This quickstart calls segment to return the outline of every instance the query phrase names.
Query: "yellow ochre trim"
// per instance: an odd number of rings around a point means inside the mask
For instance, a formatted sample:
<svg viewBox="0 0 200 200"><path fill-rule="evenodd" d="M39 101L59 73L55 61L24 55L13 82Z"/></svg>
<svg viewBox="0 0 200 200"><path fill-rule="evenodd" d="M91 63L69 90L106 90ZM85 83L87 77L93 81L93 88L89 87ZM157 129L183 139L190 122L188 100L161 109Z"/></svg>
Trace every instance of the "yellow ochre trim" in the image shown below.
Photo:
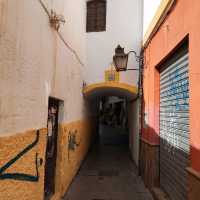
<svg viewBox="0 0 200 200"><path fill-rule="evenodd" d="M115 88L116 90L116 88L128 91L130 93L135 95L136 93L137 95L137 87L124 83L116 82L102 82L104 83L99 83L93 84L86 86L83 90L83 94L87 96L90 92L95 91L96 89L111 88Z"/></svg>
<svg viewBox="0 0 200 200"><path fill-rule="evenodd" d="M120 76L119 72L118 72L115 70L111 70L113 69L109 70L106 70L105 73L105 81L112 81L119 82Z"/></svg>
<svg viewBox="0 0 200 200"><path fill-rule="evenodd" d="M160 26L165 18L167 14L171 8L174 4L176 0L162 0L162 1L155 14L145 34L143 40L143 47L145 47L147 46L149 41Z"/></svg>

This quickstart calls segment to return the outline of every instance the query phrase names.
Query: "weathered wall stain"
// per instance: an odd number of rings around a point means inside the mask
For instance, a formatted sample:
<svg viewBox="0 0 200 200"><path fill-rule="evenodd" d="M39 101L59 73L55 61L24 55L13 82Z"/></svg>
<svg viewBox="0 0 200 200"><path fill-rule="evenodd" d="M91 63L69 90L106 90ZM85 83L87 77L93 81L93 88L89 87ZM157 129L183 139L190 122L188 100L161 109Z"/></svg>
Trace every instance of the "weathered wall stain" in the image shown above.
<svg viewBox="0 0 200 200"><path fill-rule="evenodd" d="M7 0L1 0L0 3L0 38L5 32L6 21L7 9Z"/></svg>

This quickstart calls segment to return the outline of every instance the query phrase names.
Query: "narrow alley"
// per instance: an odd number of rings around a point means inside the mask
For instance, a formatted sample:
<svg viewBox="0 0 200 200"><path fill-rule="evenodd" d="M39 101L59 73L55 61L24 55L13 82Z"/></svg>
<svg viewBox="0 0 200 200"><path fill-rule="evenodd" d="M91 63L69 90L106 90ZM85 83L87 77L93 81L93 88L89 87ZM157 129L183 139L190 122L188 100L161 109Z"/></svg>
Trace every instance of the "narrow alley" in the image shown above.
<svg viewBox="0 0 200 200"><path fill-rule="evenodd" d="M80 199L89 200L153 200L153 199L148 189L145 187L141 177L138 176L138 170L137 168L131 159L128 147L129 145L124 142L120 144L119 141L126 141L126 139L122 139L124 134L116 134L115 131L117 130L107 126L106 128L104 125L99 141L93 146L88 155L76 177L74 179L68 191L65 195L64 200L82 200Z"/></svg>
<svg viewBox="0 0 200 200"><path fill-rule="evenodd" d="M200 0L41 0L0 0L0 200L189 200L200 200L200 125L199 121L200 105L200 61L199 57L200 37Z"/></svg>

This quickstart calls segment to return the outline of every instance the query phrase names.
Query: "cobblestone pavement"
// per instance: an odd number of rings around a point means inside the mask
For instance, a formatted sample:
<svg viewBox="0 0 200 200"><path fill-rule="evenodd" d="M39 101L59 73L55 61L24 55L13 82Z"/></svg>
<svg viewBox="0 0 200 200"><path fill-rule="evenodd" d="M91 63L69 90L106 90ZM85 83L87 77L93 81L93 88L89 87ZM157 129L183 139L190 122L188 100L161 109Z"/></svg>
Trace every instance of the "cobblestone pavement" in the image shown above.
<svg viewBox="0 0 200 200"><path fill-rule="evenodd" d="M75 178L64 198L64 200L154 200L149 192L145 187L141 179L138 175L137 169L133 162L131 161L128 149L124 145L101 145L101 146L94 148L88 155L87 159L83 164L79 172Z"/></svg>

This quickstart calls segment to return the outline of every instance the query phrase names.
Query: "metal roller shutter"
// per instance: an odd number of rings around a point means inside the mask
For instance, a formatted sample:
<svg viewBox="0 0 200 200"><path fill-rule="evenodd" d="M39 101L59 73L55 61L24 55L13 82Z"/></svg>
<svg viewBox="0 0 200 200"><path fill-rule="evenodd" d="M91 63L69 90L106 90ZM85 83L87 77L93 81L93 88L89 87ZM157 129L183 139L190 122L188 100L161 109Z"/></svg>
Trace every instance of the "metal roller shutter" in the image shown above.
<svg viewBox="0 0 200 200"><path fill-rule="evenodd" d="M173 200L187 200L187 173L185 168L189 166L189 153L190 149L189 140L189 90L188 67L188 54L186 53L172 62L171 64L161 72L160 77L160 183L162 188L168 193L169 197Z"/></svg>

